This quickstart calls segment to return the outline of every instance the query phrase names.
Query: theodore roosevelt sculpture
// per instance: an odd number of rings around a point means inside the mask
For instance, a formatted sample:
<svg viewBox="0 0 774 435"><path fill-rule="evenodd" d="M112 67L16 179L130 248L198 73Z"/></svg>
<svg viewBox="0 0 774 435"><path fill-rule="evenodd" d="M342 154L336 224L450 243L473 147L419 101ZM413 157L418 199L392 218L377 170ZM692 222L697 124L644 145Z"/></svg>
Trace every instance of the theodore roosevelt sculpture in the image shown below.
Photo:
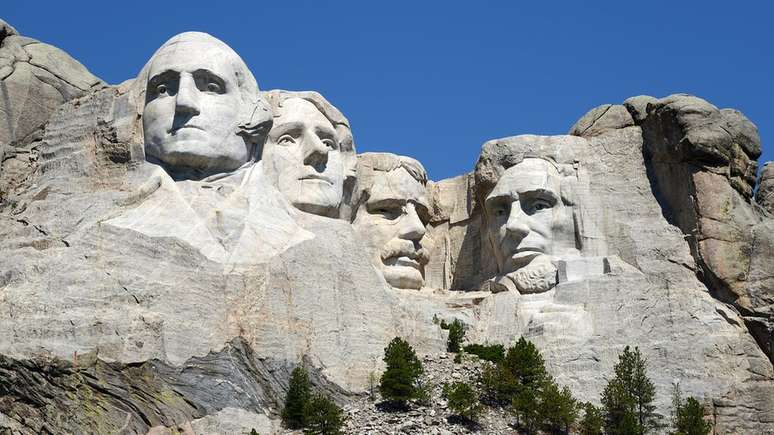
<svg viewBox="0 0 774 435"><path fill-rule="evenodd" d="M365 153L358 156L357 181L353 198L353 211L352 222L355 229L360 235L370 254L372 263L383 276L391 287L405 289L420 289L424 283L424 268L428 260L426 247L423 247L428 219L428 201L426 193L427 174L422 165L412 158L386 153Z"/></svg>
<svg viewBox="0 0 774 435"><path fill-rule="evenodd" d="M341 113L316 92L271 91L265 94L274 114L274 122L262 152L262 162L265 174L270 183L274 185L294 207L305 212L328 217L338 217L346 178L352 175L354 168L354 146L348 122Z"/></svg>
<svg viewBox="0 0 774 435"><path fill-rule="evenodd" d="M205 33L187 32L175 36L160 47L145 66L139 77L146 79L145 102L142 118L147 160L162 165L174 178L199 179L215 174L231 172L256 159L256 151L272 122L268 108L259 96L257 83L242 59L225 43Z"/></svg>

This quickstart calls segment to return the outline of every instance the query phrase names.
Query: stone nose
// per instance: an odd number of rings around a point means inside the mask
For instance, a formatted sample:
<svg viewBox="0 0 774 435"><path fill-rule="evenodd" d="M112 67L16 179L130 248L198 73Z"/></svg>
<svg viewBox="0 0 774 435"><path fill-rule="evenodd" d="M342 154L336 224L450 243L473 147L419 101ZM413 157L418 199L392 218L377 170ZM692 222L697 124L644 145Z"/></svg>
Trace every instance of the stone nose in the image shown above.
<svg viewBox="0 0 774 435"><path fill-rule="evenodd" d="M321 173L328 161L328 154L329 148L316 134L312 133L304 134L303 149L303 163L306 165L315 167Z"/></svg>
<svg viewBox="0 0 774 435"><path fill-rule="evenodd" d="M194 116L199 114L201 109L199 98L199 92L192 76L188 75L181 75L178 90L176 97L176 112Z"/></svg>
<svg viewBox="0 0 774 435"><path fill-rule="evenodd" d="M420 241L426 232L424 224L419 216L413 203L406 203L406 215L403 216L400 225L400 231L399 236L403 239L415 241Z"/></svg>
<svg viewBox="0 0 774 435"><path fill-rule="evenodd" d="M510 210L506 227L508 237L517 242L519 242L527 236L530 231L529 220L529 216L523 211L519 202L513 202Z"/></svg>

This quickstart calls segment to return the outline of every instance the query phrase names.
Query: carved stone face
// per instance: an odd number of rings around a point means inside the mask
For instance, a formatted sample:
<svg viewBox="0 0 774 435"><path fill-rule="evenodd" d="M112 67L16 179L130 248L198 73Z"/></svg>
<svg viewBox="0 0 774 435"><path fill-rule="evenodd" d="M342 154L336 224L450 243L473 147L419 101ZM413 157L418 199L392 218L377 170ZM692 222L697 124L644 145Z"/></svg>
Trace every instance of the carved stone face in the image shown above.
<svg viewBox="0 0 774 435"><path fill-rule="evenodd" d="M382 273L387 283L396 288L409 289L420 289L424 283L424 267L428 260L426 251L422 245L428 214L428 204L425 187L401 167L375 177L368 199L357 210L353 225L356 231L360 234L372 256L372 262Z"/></svg>
<svg viewBox="0 0 774 435"><path fill-rule="evenodd" d="M151 61L147 85L146 102L142 118L147 156L154 158L174 168L187 168L212 173L232 171L248 161L251 150L242 137L236 134L243 103L232 63L233 53L229 53L214 41L199 39L181 39L158 52Z"/></svg>
<svg viewBox="0 0 774 435"><path fill-rule="evenodd" d="M560 194L561 177L555 166L545 160L537 158L527 158L520 163L507 169L485 201L488 236L492 244L496 261L501 274L507 274L516 271L538 259L557 254L559 249L558 239L565 239L573 234L560 234L564 232L573 232L572 217L563 203Z"/></svg>
<svg viewBox="0 0 774 435"><path fill-rule="evenodd" d="M336 216L343 192L344 168L336 130L331 122L310 102L300 98L289 98L283 101L274 119L274 123L264 148L262 160L267 176L292 205L301 210L311 213L326 216Z"/></svg>

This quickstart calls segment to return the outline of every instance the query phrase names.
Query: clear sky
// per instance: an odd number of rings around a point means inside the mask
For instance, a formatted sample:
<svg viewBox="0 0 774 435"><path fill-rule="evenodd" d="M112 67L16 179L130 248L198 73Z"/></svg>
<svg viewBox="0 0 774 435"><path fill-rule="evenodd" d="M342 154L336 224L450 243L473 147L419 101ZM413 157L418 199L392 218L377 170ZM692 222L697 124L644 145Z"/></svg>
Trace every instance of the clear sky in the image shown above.
<svg viewBox="0 0 774 435"><path fill-rule="evenodd" d="M262 89L317 90L341 110L351 121L358 151L387 151L412 156L422 161L435 181L471 170L484 140L519 134L563 134L588 110L603 103L619 103L628 97L641 94L662 96L681 91L701 96L717 106L738 108L759 127L764 151L761 161L774 160L774 84L774 2L691 1L539 2L366 1L184 2L163 1L35 2L27 0L4 0L0 15L21 33L64 49L102 79L114 84L134 77L158 46L176 33L191 30L209 32L234 48L250 66Z"/></svg>

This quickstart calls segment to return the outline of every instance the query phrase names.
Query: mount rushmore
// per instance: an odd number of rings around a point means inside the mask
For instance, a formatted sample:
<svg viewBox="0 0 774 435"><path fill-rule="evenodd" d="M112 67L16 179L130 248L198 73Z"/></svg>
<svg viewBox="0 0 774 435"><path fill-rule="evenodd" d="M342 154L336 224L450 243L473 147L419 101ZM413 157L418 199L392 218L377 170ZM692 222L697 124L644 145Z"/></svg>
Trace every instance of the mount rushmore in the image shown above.
<svg viewBox="0 0 774 435"><path fill-rule="evenodd" d="M668 415L671 387L677 380L685 392L701 399L718 433L771 433L774 429L774 164L765 165L757 179L761 143L755 125L735 109L720 109L695 96L637 97L591 109L564 136L521 135L487 141L472 172L434 182L418 160L385 152L357 154L352 125L327 98L314 91L261 90L249 68L227 44L205 33L186 32L164 43L133 80L109 86L56 47L22 36L6 22L0 26L0 433L145 433L154 426L235 427L271 432L279 429L278 413L290 372L300 361L311 370L313 383L342 402L364 390L370 373L381 371L383 349L394 336L404 337L421 353L444 352L446 336L433 319L462 320L472 342L509 344L523 335L538 345L554 378L583 400L596 400L622 348L637 345L648 360L660 414Z"/></svg>

